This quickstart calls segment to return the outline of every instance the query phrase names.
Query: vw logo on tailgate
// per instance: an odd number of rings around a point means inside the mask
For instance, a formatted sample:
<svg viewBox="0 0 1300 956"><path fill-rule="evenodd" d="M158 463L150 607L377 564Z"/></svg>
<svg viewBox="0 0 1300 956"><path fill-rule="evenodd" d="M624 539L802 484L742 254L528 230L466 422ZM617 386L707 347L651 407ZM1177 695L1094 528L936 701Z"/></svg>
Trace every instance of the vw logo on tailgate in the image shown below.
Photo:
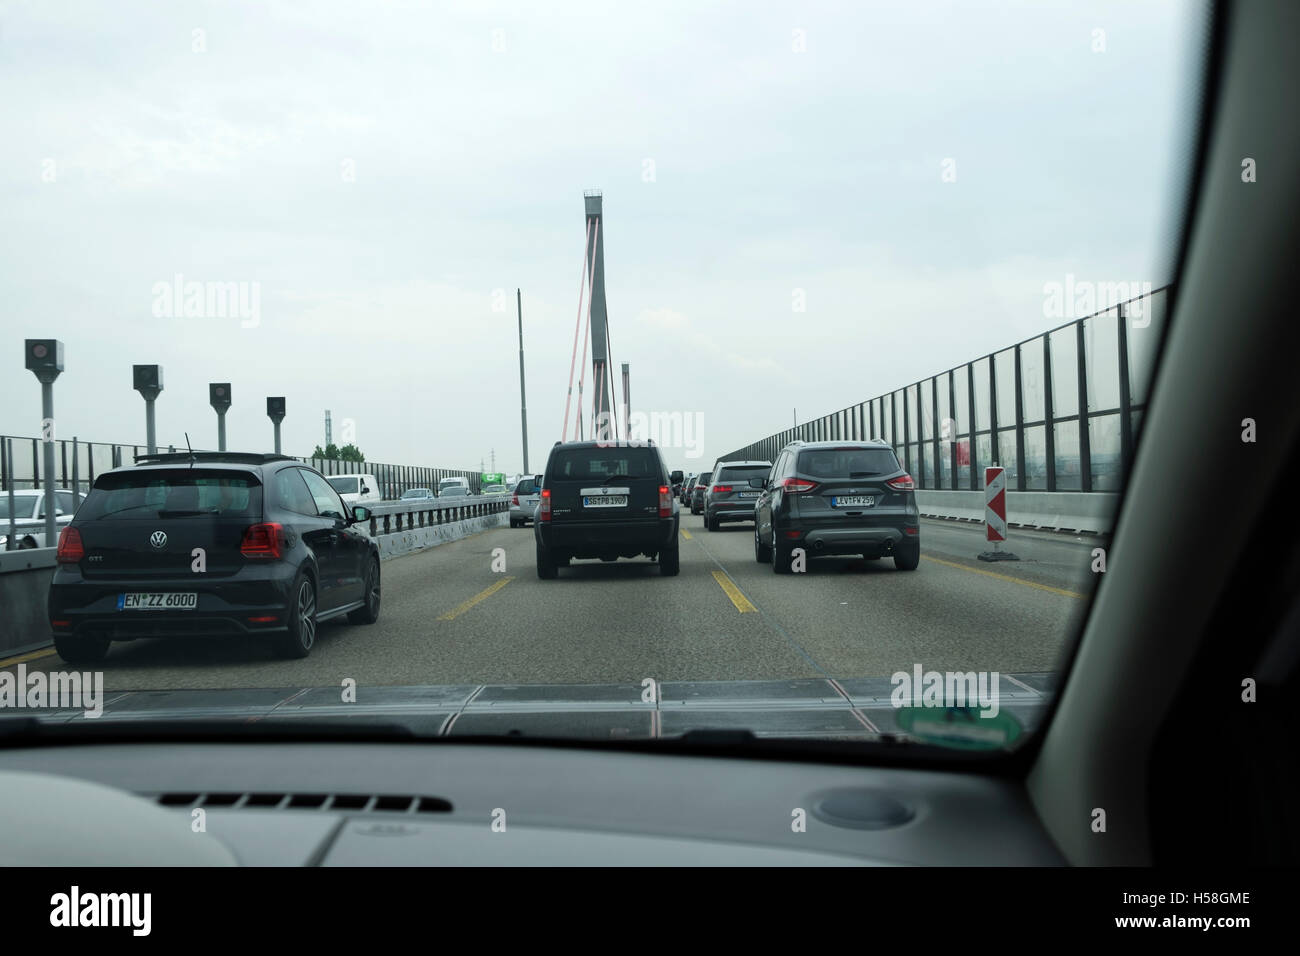
<svg viewBox="0 0 1300 956"><path fill-rule="evenodd" d="M152 547L158 550L165 548L167 543L167 534L160 530L152 533L149 540Z"/></svg>

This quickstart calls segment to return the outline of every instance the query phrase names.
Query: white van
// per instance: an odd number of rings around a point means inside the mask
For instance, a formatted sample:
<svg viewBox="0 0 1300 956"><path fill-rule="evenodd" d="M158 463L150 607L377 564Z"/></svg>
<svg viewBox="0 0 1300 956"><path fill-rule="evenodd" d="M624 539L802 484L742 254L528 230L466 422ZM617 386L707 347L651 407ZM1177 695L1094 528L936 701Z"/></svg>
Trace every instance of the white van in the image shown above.
<svg viewBox="0 0 1300 956"><path fill-rule="evenodd" d="M373 474L343 474L339 475L326 476L328 483L338 492L345 503L352 505L379 502L384 499L378 482Z"/></svg>
<svg viewBox="0 0 1300 956"><path fill-rule="evenodd" d="M463 489L463 495L470 495L470 486L468 480L462 476L456 476L454 477L448 477L439 481L437 492L438 496L442 497L445 491L450 488L458 488ZM452 494L460 494L457 491Z"/></svg>

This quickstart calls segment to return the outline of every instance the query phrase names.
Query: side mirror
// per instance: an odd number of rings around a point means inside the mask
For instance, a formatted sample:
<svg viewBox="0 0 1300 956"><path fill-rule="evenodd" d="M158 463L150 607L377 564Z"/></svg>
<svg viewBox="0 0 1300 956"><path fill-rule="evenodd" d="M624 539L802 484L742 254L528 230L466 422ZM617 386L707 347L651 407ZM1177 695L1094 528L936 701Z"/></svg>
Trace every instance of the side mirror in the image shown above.
<svg viewBox="0 0 1300 956"><path fill-rule="evenodd" d="M352 509L352 523L360 523L368 521L371 517L371 513L369 509L363 506L357 506Z"/></svg>
<svg viewBox="0 0 1300 956"><path fill-rule="evenodd" d="M56 508L56 513L55 511L56 517L61 516L65 514L64 510L61 508Z"/></svg>
<svg viewBox="0 0 1300 956"><path fill-rule="evenodd" d="M764 478L752 479L750 481L751 488L766 489L768 486L768 477L762 477Z"/></svg>

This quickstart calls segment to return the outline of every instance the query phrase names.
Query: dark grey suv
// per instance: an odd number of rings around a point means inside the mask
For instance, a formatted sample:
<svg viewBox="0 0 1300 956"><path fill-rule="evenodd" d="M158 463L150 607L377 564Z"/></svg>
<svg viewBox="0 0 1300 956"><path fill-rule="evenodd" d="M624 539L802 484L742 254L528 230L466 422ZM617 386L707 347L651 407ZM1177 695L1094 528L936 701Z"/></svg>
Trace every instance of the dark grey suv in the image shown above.
<svg viewBox="0 0 1300 956"><path fill-rule="evenodd" d="M755 558L761 563L771 562L776 574L791 572L793 549L802 548L807 556L860 555L870 560L891 555L898 570L916 570L920 557L919 517L913 480L902 468L892 448L884 442L795 442L786 446L779 455L755 509Z"/></svg>
<svg viewBox="0 0 1300 956"><path fill-rule="evenodd" d="M702 506L705 527L711 531L718 531L721 523L727 521L754 521L754 506L762 491L762 480L768 477L773 463L766 461L730 461L717 463L713 471L713 480L704 492Z"/></svg>

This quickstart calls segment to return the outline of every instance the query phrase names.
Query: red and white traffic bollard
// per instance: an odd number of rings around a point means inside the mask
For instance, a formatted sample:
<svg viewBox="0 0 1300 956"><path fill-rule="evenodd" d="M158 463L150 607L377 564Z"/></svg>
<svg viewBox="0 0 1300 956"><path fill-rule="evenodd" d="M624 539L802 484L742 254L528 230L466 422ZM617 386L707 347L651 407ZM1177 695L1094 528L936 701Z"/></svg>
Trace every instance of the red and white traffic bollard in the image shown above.
<svg viewBox="0 0 1300 956"><path fill-rule="evenodd" d="M1004 467L991 466L985 468L985 494L986 504L985 513L986 535L987 540L993 542L993 550L980 553L979 560L990 561L1020 560L1015 554L1001 549L1001 542L1006 540L1007 529L1006 508L1006 476Z"/></svg>

